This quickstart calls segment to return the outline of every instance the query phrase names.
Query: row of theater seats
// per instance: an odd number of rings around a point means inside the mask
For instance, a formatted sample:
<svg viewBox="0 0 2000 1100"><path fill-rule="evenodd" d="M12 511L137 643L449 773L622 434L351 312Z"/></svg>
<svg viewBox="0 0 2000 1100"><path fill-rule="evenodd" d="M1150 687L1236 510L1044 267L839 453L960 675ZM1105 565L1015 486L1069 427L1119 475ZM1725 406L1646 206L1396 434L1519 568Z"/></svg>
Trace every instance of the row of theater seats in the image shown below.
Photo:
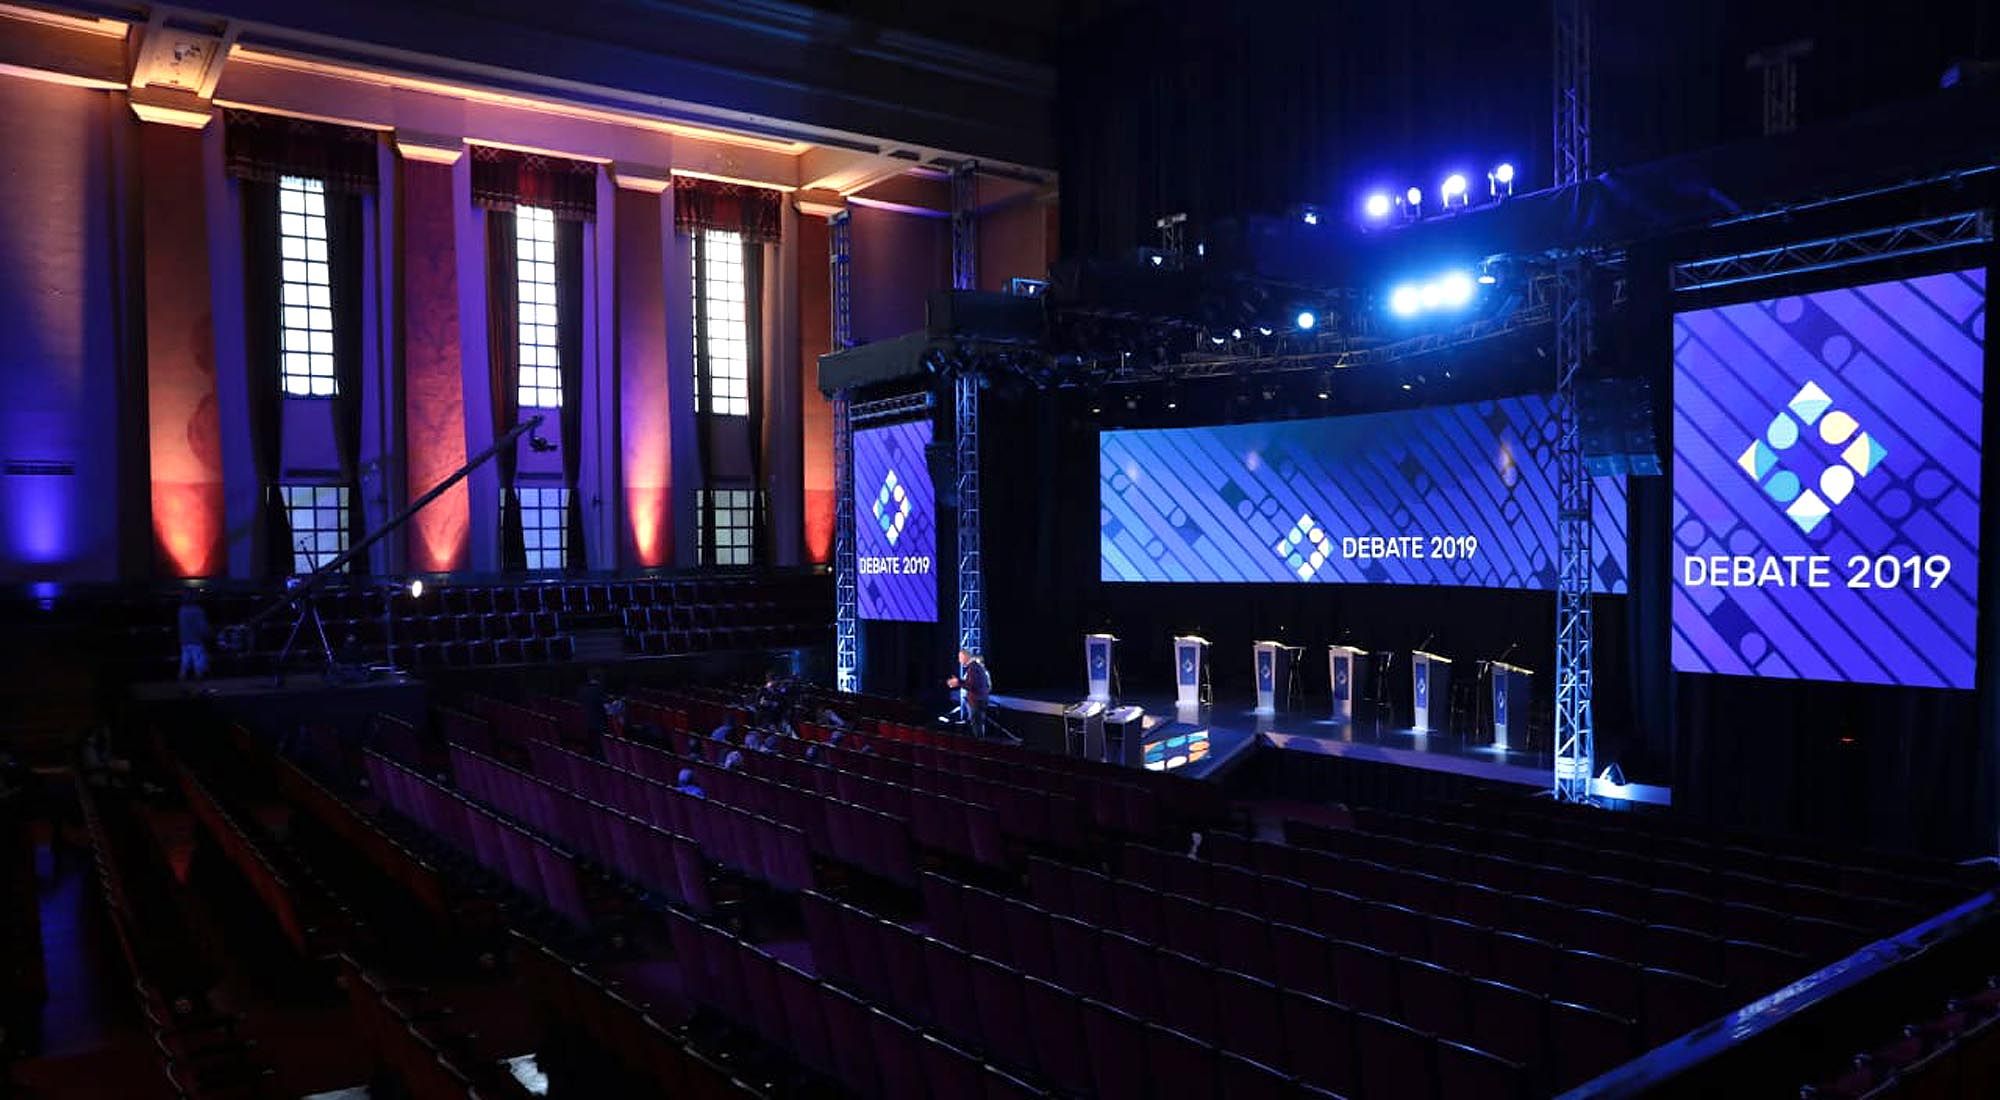
<svg viewBox="0 0 2000 1100"><path fill-rule="evenodd" d="M1148 1019L1168 1007L1159 1000L1123 1008L1076 991L1070 984L1078 975L1055 966L1035 975L1010 958L1006 940L962 947L815 893L803 897L808 937L818 974L980 1053L990 1061L1067 1091L1112 1100L1146 1097L1326 1096L1321 1083L1294 1080L1286 1071L1236 1050L1225 1055L1203 1038ZM1394 1090L1348 1091L1356 1097L1430 1097L1406 1079ZM1315 1018L1307 1043L1316 1049L1334 1041L1326 1019ZM1078 960L1095 966L1096 945L1081 941ZM1203 990L1205 1010L1216 1010L1216 990ZM1247 1028L1268 1022L1258 1016L1238 1017ZM1500 1092L1463 1093L1504 1098ZM1279 1037L1275 1032L1258 1037L1265 1042Z"/></svg>
<svg viewBox="0 0 2000 1100"><path fill-rule="evenodd" d="M809 645L822 640L829 631L825 623L809 621L784 625L699 627L680 630L652 631L625 635L625 650L647 656L666 656L715 650L763 648Z"/></svg>
<svg viewBox="0 0 2000 1100"><path fill-rule="evenodd" d="M158 1053L169 1090L179 1100L273 1100L280 1095L270 1068L262 1064L254 1045L239 1035L237 1018L211 1011L206 1002L207 982L192 973L184 936L177 936L170 923L174 911L168 899L155 896L142 905L134 905L120 852L128 849L124 838L107 823L89 786L80 780L76 788L85 828L92 844L101 894L108 910L110 924L132 978L134 995L148 1037Z"/></svg>
<svg viewBox="0 0 2000 1100"><path fill-rule="evenodd" d="M571 661L575 659L576 645L574 636L565 634L538 638L414 643L399 642L389 650L389 660L400 667L420 669L486 667Z"/></svg>
<svg viewBox="0 0 2000 1100"><path fill-rule="evenodd" d="M526 1100L531 1094L518 1080L475 1050L476 1038L454 1029L448 1016L420 990L393 988L361 968L349 955L337 956L340 978L359 1037L372 1060L371 1086L383 1072L393 1076L409 1100L467 1100L474 1097L502 1100Z"/></svg>
<svg viewBox="0 0 2000 1100"><path fill-rule="evenodd" d="M1804 842L1765 837L1747 838L1708 834L1677 820L1654 822L1642 815L1589 815L1548 803L1501 807L1466 803L1440 805L1420 816L1365 809L1357 811L1357 827L1367 834L1454 846L1468 850L1547 853L1541 862L1698 893L1720 891L1742 894L1743 900L1881 930L1899 930L1927 914L1946 908L1994 882L1992 869L1856 849L1832 852Z"/></svg>
<svg viewBox="0 0 2000 1100"><path fill-rule="evenodd" d="M1205 847L1207 875L1219 895L1232 905L1256 890L1268 906L1286 905L1288 912L1304 911L1306 891L1371 903L1367 927L1377 937L1392 937L1385 942L1392 951L1425 939L1412 922L1392 919L1402 914L1449 917L1495 933L1551 944L1681 972L1726 985L1743 1002L1805 972L1808 956L1791 948L1794 936L1736 938L1591 907L1591 899L1557 900L1527 891L1537 880L1510 882L1518 894L1476 881L1447 878L1361 859L1227 837L1214 837ZM1834 929L1831 942L1853 943L1855 931ZM1165 873L1181 875L1178 887L1187 889L1186 874L1170 867ZM1254 875L1255 886L1242 885Z"/></svg>
<svg viewBox="0 0 2000 1100"><path fill-rule="evenodd" d="M806 838L800 829L739 808L680 791L665 780L657 780L572 752L549 753L541 749L546 781L676 835L693 840L705 858L780 891L795 891L812 887L815 872Z"/></svg>
<svg viewBox="0 0 2000 1100"><path fill-rule="evenodd" d="M1801 1100L1982 1100L1993 1095L1994 1082L2000 1081L2000 980L1988 977L1981 986L1949 1000L1922 1022L1905 1026L1899 1035L1855 1055L1844 1069L1800 1090Z"/></svg>
<svg viewBox="0 0 2000 1100"><path fill-rule="evenodd" d="M225 808L199 777L185 766L178 766L178 782L191 812L269 913L284 938L299 959L311 960L352 948L362 930L353 913L337 895L306 866L285 858L268 843L250 835L233 813Z"/></svg>
<svg viewBox="0 0 2000 1100"><path fill-rule="evenodd" d="M712 909L700 852L695 841L659 828L633 816L458 745L450 747L451 770L456 787L480 801L562 843L649 892L699 913ZM568 751L536 741L535 745L552 753Z"/></svg>
<svg viewBox="0 0 2000 1100"><path fill-rule="evenodd" d="M1925 910L1904 899L1865 892L1841 893L1808 884L1737 869L1662 859L1608 859L1584 846L1553 842L1510 844L1510 838L1467 830L1457 837L1463 847L1441 841L1411 841L1387 835L1291 824L1287 833L1305 847L1407 867L1439 876L1547 898L1560 905L1595 907L1642 921L1802 948L1817 959L1847 953L1871 936L1900 930L1919 919ZM1948 888L1946 898L1962 900L1960 889ZM1937 907L1951 903L1940 897Z"/></svg>
<svg viewBox="0 0 2000 1100"><path fill-rule="evenodd" d="M722 1064L670 1032L668 1026L578 965L516 931L512 962L534 1005L542 1037L537 1062L550 1076L575 1085L573 1095L611 1097L649 1095L697 1100L746 1100L763 1095Z"/></svg>
<svg viewBox="0 0 2000 1100"><path fill-rule="evenodd" d="M758 776L674 756L656 748L620 738L604 738L604 756L610 764L664 782L677 778L681 769L692 770L706 797L800 829L814 855L851 865L887 880L913 886L916 862L909 821ZM564 762L548 758L564 750L536 746L536 772L557 775Z"/></svg>
<svg viewBox="0 0 2000 1100"><path fill-rule="evenodd" d="M1002 1070L984 1062L948 1039L925 1031L899 1015L867 1003L720 928L676 911L666 914L684 989L696 1002L794 1055L802 1064L843 1085L852 1095L891 1100L1022 1100L1046 1094ZM963 1000L969 991L959 987L950 995Z"/></svg>
<svg viewBox="0 0 2000 1100"><path fill-rule="evenodd" d="M1108 879L1090 872L1035 868L1036 899L1060 899L1060 910L1088 919L1095 913L1113 913L1116 926L1136 935L1164 923L1189 951L1204 931L1228 924L1239 934L1217 938L1218 949L1237 953L1235 965L1261 974L1248 953L1270 942L1270 927L1311 927L1345 944L1342 957L1355 966L1357 1003L1376 1011L1391 1011L1396 982L1360 980L1385 975L1393 964L1376 956L1393 956L1430 974L1432 986L1458 988L1467 980L1489 979L1637 1020L1646 1046L1656 1045L1719 1013L1731 1000L1727 987L1707 975L1678 970L1688 939L1680 929L1661 929L1663 949L1644 937L1621 943L1610 953L1591 948L1611 946L1574 931L1590 928L1590 910L1578 910L1581 921L1544 925L1479 922L1455 913L1408 907L1375 894L1314 886L1291 879L1259 875L1228 865L1129 846L1120 855L1124 879ZM1736 951L1748 948L1752 960L1761 958L1754 945L1710 944L1717 961L1727 958L1743 973ZM1463 1027L1453 1006L1465 999L1455 994L1438 1002L1444 1022ZM1763 970L1748 969L1743 1000L1758 992ZM1446 979L1437 969L1464 977Z"/></svg>
<svg viewBox="0 0 2000 1100"><path fill-rule="evenodd" d="M594 919L585 899L582 882L573 856L416 771L371 751L364 754L366 774L374 791L391 809L467 855L526 895L580 928L591 928Z"/></svg>

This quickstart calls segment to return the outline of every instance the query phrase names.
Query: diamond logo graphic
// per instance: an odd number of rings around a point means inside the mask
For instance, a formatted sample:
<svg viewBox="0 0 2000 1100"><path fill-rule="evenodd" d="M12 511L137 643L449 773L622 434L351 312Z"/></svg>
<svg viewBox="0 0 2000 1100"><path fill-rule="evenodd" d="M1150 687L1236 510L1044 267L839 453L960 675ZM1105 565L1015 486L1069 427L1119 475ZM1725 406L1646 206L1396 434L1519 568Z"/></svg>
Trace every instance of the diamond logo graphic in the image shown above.
<svg viewBox="0 0 2000 1100"><path fill-rule="evenodd" d="M872 509L875 517L891 547L896 545L907 524L913 509L906 491L893 468L887 472Z"/></svg>
<svg viewBox="0 0 2000 1100"><path fill-rule="evenodd" d="M1287 534L1274 545L1274 551L1301 581L1310 580L1327 561L1329 540L1324 530L1309 512L1303 512Z"/></svg>
<svg viewBox="0 0 2000 1100"><path fill-rule="evenodd" d="M1863 429L1851 414L1833 407L1833 398L1818 383L1809 381L1773 416L1761 437L1752 440L1736 462L1805 534L1813 533L1854 490L1859 482L1880 466L1887 452L1880 440Z"/></svg>

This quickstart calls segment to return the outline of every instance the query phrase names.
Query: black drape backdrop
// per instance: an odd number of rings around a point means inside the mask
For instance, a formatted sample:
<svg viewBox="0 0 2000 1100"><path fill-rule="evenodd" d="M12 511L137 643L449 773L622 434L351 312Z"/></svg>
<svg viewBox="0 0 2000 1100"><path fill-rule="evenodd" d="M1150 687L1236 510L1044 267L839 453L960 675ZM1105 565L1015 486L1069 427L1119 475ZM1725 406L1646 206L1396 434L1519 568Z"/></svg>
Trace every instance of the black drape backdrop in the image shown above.
<svg viewBox="0 0 2000 1100"><path fill-rule="evenodd" d="M349 494L349 546L359 545L367 532L360 471L363 370L362 299L364 230L361 198L355 194L331 193L326 196L331 297L334 321L336 391L332 404L334 436L341 479ZM365 574L368 566L366 555L355 558L347 567L350 573Z"/></svg>
<svg viewBox="0 0 2000 1100"><path fill-rule="evenodd" d="M283 411L281 325L281 271L278 188L275 182L242 178L238 185L244 220L244 275L248 421L253 461L259 486L252 548L253 568L262 577L283 577L294 567L290 529L280 486Z"/></svg>
<svg viewBox="0 0 2000 1100"><path fill-rule="evenodd" d="M587 570L584 515L586 504L579 491L581 458L583 454L583 279L583 222L574 220L557 220L555 250L558 285L558 342L561 367L562 399L561 420L563 477L569 503L566 512L565 566L570 572Z"/></svg>
<svg viewBox="0 0 2000 1100"><path fill-rule="evenodd" d="M499 438L518 424L519 351L518 346L518 281L515 215L510 211L490 209L486 211L487 235L487 332L494 439ZM494 458L500 482L500 567L508 572L523 571L527 565L521 503L516 484L519 447L506 447Z"/></svg>

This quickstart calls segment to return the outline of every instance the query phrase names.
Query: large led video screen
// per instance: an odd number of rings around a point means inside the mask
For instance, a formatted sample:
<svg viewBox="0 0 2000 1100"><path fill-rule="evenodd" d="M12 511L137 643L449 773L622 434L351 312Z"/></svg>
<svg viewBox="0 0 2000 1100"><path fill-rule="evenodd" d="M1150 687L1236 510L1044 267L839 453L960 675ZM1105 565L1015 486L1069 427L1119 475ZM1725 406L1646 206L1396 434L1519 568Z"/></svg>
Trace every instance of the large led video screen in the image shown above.
<svg viewBox="0 0 2000 1100"><path fill-rule="evenodd" d="M1558 581L1552 399L1531 395L1468 404L1320 419L1193 427L1104 431L1100 437L1100 577L1107 582L1236 582L1443 585L1552 590ZM1626 499L1623 478L1595 479L1594 580L1600 592L1626 591Z"/></svg>
<svg viewBox="0 0 2000 1100"><path fill-rule="evenodd" d="M936 501L925 449L932 441L932 425L927 418L856 430L853 435L857 585L857 611L861 619L930 622L937 618L936 539Z"/></svg>
<svg viewBox="0 0 2000 1100"><path fill-rule="evenodd" d="M1678 671L1949 688L1972 688L1975 673L1985 277L1976 269L1685 312L1674 323L1673 565L1672 664Z"/></svg>

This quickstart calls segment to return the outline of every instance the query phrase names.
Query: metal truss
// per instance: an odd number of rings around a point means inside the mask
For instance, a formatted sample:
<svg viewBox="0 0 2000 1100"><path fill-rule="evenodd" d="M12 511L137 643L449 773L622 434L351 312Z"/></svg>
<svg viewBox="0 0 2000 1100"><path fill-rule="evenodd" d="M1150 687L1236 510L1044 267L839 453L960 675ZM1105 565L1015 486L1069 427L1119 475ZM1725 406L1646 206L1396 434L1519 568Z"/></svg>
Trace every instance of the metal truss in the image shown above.
<svg viewBox="0 0 2000 1100"><path fill-rule="evenodd" d="M1591 172L1591 33L1588 6L1591 0L1554 0L1553 37L1555 102L1553 116L1554 186L1558 188L1582 182Z"/></svg>
<svg viewBox="0 0 2000 1100"><path fill-rule="evenodd" d="M835 685L837 690L851 693L859 690L859 667L857 637L858 603L855 527L855 495L852 470L852 401L845 390L833 397L835 479L836 483L836 525L834 562L836 605Z"/></svg>
<svg viewBox="0 0 2000 1100"><path fill-rule="evenodd" d="M851 411L851 426L857 428L883 421L905 419L928 413L935 407L935 398L930 391L925 390L854 404Z"/></svg>
<svg viewBox="0 0 2000 1100"><path fill-rule="evenodd" d="M853 347L851 266L852 254L851 211L843 209L829 216L829 259L831 286L831 350L840 351Z"/></svg>
<svg viewBox="0 0 2000 1100"><path fill-rule="evenodd" d="M1776 276L1828 270L1891 257L1919 255L1992 240L1991 213L1982 210L1961 212L1759 250L1682 262L1672 268L1672 288L1678 292L1720 288Z"/></svg>
<svg viewBox="0 0 2000 1100"><path fill-rule="evenodd" d="M985 608L981 543L980 452L980 375L977 370L961 368L955 376L955 429L957 476L958 561L957 574L959 647L983 657L984 617Z"/></svg>
<svg viewBox="0 0 2000 1100"><path fill-rule="evenodd" d="M954 289L971 290L977 288L976 161L966 160L958 163L951 172L951 220L952 284Z"/></svg>
<svg viewBox="0 0 2000 1100"><path fill-rule="evenodd" d="M1594 765L1593 680L1593 484L1583 457L1577 396L1579 376L1592 347L1591 260L1580 255L1560 262L1557 271L1555 340L1556 382L1555 412L1557 432L1555 451L1558 493L1558 554L1553 791L1559 801L1589 802Z"/></svg>

